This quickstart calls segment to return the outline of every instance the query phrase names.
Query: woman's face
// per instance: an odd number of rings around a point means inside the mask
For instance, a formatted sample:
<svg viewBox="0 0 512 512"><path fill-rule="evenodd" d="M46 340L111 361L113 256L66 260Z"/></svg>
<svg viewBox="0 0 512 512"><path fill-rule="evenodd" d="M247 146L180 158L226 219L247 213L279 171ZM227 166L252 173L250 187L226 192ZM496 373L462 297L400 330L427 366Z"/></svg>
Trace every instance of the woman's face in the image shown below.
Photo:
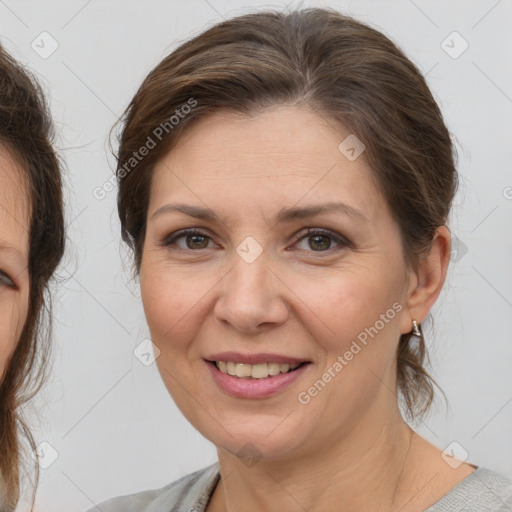
<svg viewBox="0 0 512 512"><path fill-rule="evenodd" d="M22 179L22 171L5 149L0 147L0 376L3 376L9 360L16 346L27 317L29 290L28 264L30 216L26 186Z"/></svg>
<svg viewBox="0 0 512 512"><path fill-rule="evenodd" d="M406 299L415 282L404 266L399 229L373 182L363 155L351 162L337 147L349 134L310 110L281 106L250 117L223 112L212 115L196 124L158 164L154 171L140 274L142 298L152 339L160 351L156 364L168 389L183 414L208 440L234 454L249 448L263 457L278 458L326 449L354 425L384 417L395 405L395 351L400 336L413 328ZM309 209L332 203L343 203L339 208L307 216ZM220 219L192 217L193 209L206 209ZM189 214L171 208L178 203L189 208ZM186 228L198 230L200 234L177 234ZM285 374L287 364L305 363ZM218 370L213 361L222 361Z"/></svg>

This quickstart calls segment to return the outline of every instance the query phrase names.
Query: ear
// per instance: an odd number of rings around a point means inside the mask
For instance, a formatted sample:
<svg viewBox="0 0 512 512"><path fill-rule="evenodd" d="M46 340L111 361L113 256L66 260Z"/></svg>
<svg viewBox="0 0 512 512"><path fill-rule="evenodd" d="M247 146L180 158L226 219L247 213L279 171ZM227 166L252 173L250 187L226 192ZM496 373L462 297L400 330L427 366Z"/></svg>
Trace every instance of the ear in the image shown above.
<svg viewBox="0 0 512 512"><path fill-rule="evenodd" d="M404 324L401 332L405 334L412 330L412 319L416 320L419 324L424 321L427 315L437 299L444 284L450 259L451 251L451 237L450 232L446 226L441 226L437 228L430 250L425 254L421 255L417 274L412 272L406 302L406 310L408 310L410 317L404 316Z"/></svg>

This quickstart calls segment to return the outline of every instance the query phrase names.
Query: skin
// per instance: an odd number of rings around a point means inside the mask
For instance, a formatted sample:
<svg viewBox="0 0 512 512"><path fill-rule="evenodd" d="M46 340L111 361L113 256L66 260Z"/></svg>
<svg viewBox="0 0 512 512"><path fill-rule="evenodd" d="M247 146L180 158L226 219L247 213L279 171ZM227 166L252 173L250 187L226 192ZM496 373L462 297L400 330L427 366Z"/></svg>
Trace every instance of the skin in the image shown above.
<svg viewBox="0 0 512 512"><path fill-rule="evenodd" d="M373 179L363 155L351 163L337 148L349 132L305 108L278 106L252 116L223 112L209 116L190 129L154 169L140 272L142 298L153 341L161 352L156 362L168 391L191 424L217 447L222 479L208 506L207 511L325 511L338 509L341 502L344 510L421 510L434 502L475 469L466 463L454 470L441 459L440 450L413 433L400 416L397 404L395 351L401 334L412 331L412 318L422 323L441 291L449 261L450 233L440 226L429 254L423 258L417 275L406 268L400 244L400 231ZM216 386L203 358L222 351L249 353L273 352L312 361L302 376L289 387L270 398L249 400L230 397ZM307 406L298 402L297 394L308 389L348 348L357 335L373 324L397 301L403 308ZM366 220L336 212L279 225L274 221L276 214L282 207L306 206L330 201L343 202L358 210ZM221 222L204 221L176 212L154 213L174 201L212 209L225 219ZM263 253L249 265L235 250L250 235L261 245ZM348 245L329 238L316 241L306 235L306 228L323 228L349 240ZM205 238L183 237L166 246L169 235L193 226L207 233ZM248 442L256 456L251 466L236 455Z"/></svg>
<svg viewBox="0 0 512 512"><path fill-rule="evenodd" d="M17 344L27 317L29 296L29 285L28 264L30 215L28 195L23 177L23 172L6 149L0 146L0 373L2 379L8 363Z"/></svg>

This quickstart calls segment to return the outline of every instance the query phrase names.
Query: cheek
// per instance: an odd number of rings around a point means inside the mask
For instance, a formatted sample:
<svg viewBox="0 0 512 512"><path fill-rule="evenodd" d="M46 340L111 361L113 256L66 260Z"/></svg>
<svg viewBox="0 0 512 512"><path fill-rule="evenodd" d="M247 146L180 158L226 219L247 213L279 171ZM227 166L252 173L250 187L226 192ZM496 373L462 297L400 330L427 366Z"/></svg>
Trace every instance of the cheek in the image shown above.
<svg viewBox="0 0 512 512"><path fill-rule="evenodd" d="M352 391L371 396L383 381L390 379L396 349L400 334L400 315L403 310L402 298L397 291L399 287L399 279L390 279L391 275L380 272L374 274L374 279L362 280L356 280L346 286L343 292L343 300L347 305L346 310L339 313L338 320L339 330L344 329L343 341L337 348L336 359L339 354L342 359L344 377L349 384L348 389L353 385Z"/></svg>
<svg viewBox="0 0 512 512"><path fill-rule="evenodd" d="M376 265L370 270L360 267L352 272L347 269L336 277L332 275L321 282L323 293L318 292L319 288L307 283L307 294L311 299L307 305L322 319L310 331L315 335L318 345L324 349L323 359L312 382L318 379L326 379L333 382L315 405L320 411L329 403L338 415L350 410L356 416L358 410L363 410L379 391L383 381L392 390L394 356L400 333L398 320L403 307L400 301L401 297L397 292L399 283L399 272L392 273L393 269L386 273ZM324 333L321 337L316 337L319 332ZM330 329L324 328L325 323Z"/></svg>
<svg viewBox="0 0 512 512"><path fill-rule="evenodd" d="M24 325L26 321L28 301L21 298L18 301L15 297L11 297L12 292L8 291L0 291L0 374L2 375L9 360L13 353L21 335Z"/></svg>
<svg viewBox="0 0 512 512"><path fill-rule="evenodd" d="M359 268L343 269L336 273L329 272L325 277L317 279L308 279L302 278L302 285L297 294L303 299L304 303L317 319L318 326L328 337L333 339L332 349L342 349L340 342L345 344L376 324L379 331L389 331L390 326L394 327L398 324L396 320L400 306L395 304L401 299L397 293L398 279L393 277L390 273L381 272L378 268L371 269L360 267ZM383 314L385 319L380 319Z"/></svg>
<svg viewBox="0 0 512 512"><path fill-rule="evenodd" d="M393 389L393 371L395 349L399 338L399 315L403 309L398 292L399 272L385 274L377 265L370 271L360 267L353 272L347 269L335 277L332 273L324 279L316 280L316 286L309 280L304 279L300 295L308 298L299 313L303 319L308 315L312 320L309 330L315 337L317 343L325 352L317 371L304 388L302 397L310 398L317 415L332 418L332 425L338 425L341 418L349 419L362 413L380 391L384 382L386 387ZM326 387L314 384L320 380L327 383Z"/></svg>
<svg viewBox="0 0 512 512"><path fill-rule="evenodd" d="M198 326L197 315L201 308L201 300L207 300L205 295L208 290L205 281L191 275L183 275L182 271L176 268L170 269L163 265L149 263L141 268L140 278L141 296L147 323L151 333L153 342L162 350L172 350L180 346L180 340L185 340L194 334L190 330L194 325Z"/></svg>

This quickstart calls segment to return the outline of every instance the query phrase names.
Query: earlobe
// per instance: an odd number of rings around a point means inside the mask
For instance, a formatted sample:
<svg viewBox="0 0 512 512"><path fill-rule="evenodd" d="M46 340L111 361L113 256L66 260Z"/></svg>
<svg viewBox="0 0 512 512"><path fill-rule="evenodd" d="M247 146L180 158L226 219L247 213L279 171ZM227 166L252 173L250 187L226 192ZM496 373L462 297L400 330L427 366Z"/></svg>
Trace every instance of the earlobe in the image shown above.
<svg viewBox="0 0 512 512"><path fill-rule="evenodd" d="M404 332L409 332L412 328L412 319L416 320L419 325L424 320L433 306L439 295L444 284L450 259L450 253L451 239L450 232L446 226L440 226L437 229L432 242L431 247L427 253L421 256L416 279L416 286L410 292L407 300L406 307L410 316L409 325Z"/></svg>

